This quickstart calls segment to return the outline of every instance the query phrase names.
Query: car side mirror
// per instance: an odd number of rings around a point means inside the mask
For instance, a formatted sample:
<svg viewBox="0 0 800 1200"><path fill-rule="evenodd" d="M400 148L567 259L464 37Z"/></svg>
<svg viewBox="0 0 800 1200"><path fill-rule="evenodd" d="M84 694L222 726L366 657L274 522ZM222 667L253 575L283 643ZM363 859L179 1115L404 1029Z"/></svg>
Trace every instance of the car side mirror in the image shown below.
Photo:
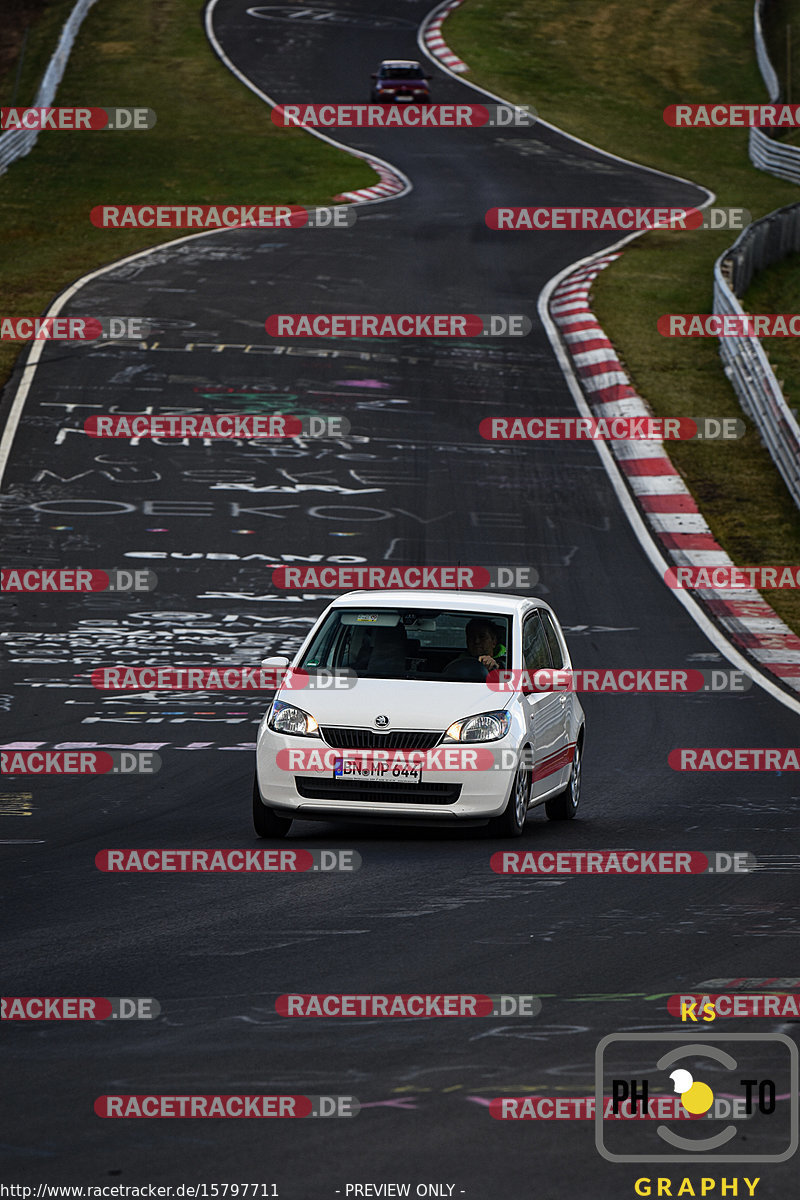
<svg viewBox="0 0 800 1200"><path fill-rule="evenodd" d="M377 79L377 73L372 73L371 76L372 80Z"/></svg>
<svg viewBox="0 0 800 1200"><path fill-rule="evenodd" d="M284 656L271 656L261 660L260 667L267 669L285 669L289 667L290 659Z"/></svg>

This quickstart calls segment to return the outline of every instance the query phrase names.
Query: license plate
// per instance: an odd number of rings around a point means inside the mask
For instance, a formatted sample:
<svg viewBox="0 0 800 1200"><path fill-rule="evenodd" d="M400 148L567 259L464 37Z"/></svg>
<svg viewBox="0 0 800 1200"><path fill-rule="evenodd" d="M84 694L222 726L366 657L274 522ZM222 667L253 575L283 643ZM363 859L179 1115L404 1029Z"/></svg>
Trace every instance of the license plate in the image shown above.
<svg viewBox="0 0 800 1200"><path fill-rule="evenodd" d="M421 767L412 765L398 765L394 766L380 763L369 766L363 766L356 760L343 758L334 760L334 767L333 778L341 780L359 780L369 782L400 783L421 783Z"/></svg>

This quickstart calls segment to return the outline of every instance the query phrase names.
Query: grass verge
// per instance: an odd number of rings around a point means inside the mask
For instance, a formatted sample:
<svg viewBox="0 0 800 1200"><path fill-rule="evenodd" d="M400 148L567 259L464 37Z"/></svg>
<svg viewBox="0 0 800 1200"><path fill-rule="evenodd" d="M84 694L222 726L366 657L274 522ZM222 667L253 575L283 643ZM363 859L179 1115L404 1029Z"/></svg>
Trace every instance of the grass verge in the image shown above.
<svg viewBox="0 0 800 1200"><path fill-rule="evenodd" d="M471 0L448 17L444 32L449 46L470 66L469 78L518 103L532 103L544 119L611 152L701 183L716 193L716 205L747 208L755 218L798 199L797 188L754 169L748 159L746 129L676 130L663 123L662 110L671 103L760 102L766 98L752 43L752 0L663 0L659 4L646 0L522 0ZM736 237L735 233L651 233L633 242L619 261L600 275L593 289L593 308L640 391L658 416L743 416L736 397L722 370L716 339L669 339L658 336L655 323L662 313L710 312L714 261ZM719 542L738 565L800 564L800 514L753 428L735 443L671 443L669 452ZM768 590L764 596L791 627L800 634L800 593ZM793 311L785 298L764 311Z"/></svg>
<svg viewBox="0 0 800 1200"><path fill-rule="evenodd" d="M269 107L245 88L213 54L202 27L203 6L195 0L105 0L89 9L57 95L57 105L145 106L156 110L157 124L149 132L51 132L41 134L33 151L0 176L0 210L5 251L0 262L0 311L5 315L39 315L66 285L90 270L147 247L183 236L180 230L102 230L91 225L88 211L99 203L325 203L335 194L375 184L375 174L367 165L301 131L279 129L271 124ZM30 103L71 4L58 2L31 30L18 103ZM21 345L0 342L0 387L6 382ZM10 98L13 79L3 79L3 95Z"/></svg>

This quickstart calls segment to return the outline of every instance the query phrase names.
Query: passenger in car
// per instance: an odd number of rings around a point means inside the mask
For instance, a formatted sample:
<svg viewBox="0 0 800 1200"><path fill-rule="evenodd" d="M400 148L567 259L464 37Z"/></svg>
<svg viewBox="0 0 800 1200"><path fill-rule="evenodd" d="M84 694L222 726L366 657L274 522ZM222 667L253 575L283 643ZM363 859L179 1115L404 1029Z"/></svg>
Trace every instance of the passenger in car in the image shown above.
<svg viewBox="0 0 800 1200"><path fill-rule="evenodd" d="M369 628L356 626L350 630L349 644L343 666L351 668L357 672L366 670L373 650L372 630Z"/></svg>
<svg viewBox="0 0 800 1200"><path fill-rule="evenodd" d="M378 626L373 629L373 647L368 663L367 674L371 676L391 677L405 674L405 664L408 651L408 641L405 629L401 624L394 626Z"/></svg>

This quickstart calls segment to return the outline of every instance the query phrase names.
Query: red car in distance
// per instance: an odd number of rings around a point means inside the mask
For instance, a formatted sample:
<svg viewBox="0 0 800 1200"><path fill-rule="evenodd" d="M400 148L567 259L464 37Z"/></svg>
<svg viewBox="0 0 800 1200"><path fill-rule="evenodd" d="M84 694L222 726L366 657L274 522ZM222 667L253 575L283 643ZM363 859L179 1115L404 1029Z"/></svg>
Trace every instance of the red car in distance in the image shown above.
<svg viewBox="0 0 800 1200"><path fill-rule="evenodd" d="M370 100L376 102L427 103L430 99L429 81L431 77L425 73L419 62L408 60L384 60L380 65L377 72L372 74L373 84Z"/></svg>

